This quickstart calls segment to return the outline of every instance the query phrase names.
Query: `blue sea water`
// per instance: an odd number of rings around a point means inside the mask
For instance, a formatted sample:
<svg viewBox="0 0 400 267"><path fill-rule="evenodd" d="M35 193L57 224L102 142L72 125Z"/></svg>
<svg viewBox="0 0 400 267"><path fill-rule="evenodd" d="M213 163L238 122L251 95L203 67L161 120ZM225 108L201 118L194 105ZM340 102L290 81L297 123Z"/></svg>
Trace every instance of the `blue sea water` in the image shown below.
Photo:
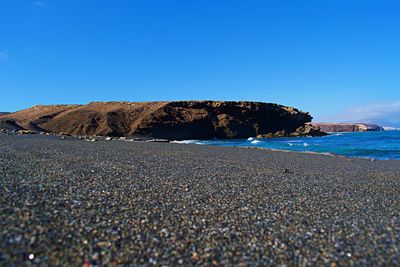
<svg viewBox="0 0 400 267"><path fill-rule="evenodd" d="M395 159L400 161L400 131L384 131L380 132L365 132L343 133L332 133L328 136L320 137L300 137L259 139L255 138L230 140L192 140L182 141L182 143L191 143L207 145L228 146L255 147L271 149L308 152L329 153L350 157L369 158L384 160Z"/></svg>

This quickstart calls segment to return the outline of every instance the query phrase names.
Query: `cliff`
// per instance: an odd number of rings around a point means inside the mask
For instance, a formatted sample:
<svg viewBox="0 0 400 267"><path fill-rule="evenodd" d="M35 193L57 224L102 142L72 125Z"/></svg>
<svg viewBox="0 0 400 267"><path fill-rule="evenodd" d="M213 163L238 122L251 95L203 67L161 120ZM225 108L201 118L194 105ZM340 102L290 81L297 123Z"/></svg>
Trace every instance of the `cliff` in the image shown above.
<svg viewBox="0 0 400 267"><path fill-rule="evenodd" d="M319 127L322 131L327 132L357 132L376 131L385 131L382 127L375 124L355 123L312 123L313 126Z"/></svg>
<svg viewBox="0 0 400 267"><path fill-rule="evenodd" d="M0 131L17 131L22 130L24 129L13 120L4 119L0 119Z"/></svg>
<svg viewBox="0 0 400 267"><path fill-rule="evenodd" d="M171 102L95 102L84 105L61 105L37 106L13 113L0 116L0 120L4 119L11 120L21 127L27 130L40 131L59 134L63 133L78 136L98 135L103 136L123 136L159 138L180 140L185 139L211 139L244 138L278 132L293 133L312 119L311 115L297 109L276 104L257 102L205 101L175 101Z"/></svg>

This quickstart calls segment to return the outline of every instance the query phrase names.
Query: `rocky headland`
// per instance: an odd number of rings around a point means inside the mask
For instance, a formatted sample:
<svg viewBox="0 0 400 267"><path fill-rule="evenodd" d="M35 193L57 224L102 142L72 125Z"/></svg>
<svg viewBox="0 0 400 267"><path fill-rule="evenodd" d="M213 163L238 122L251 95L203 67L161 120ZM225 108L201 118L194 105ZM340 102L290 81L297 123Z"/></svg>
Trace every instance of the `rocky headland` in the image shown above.
<svg viewBox="0 0 400 267"><path fill-rule="evenodd" d="M377 131L384 131L383 127L380 126L375 124L359 123L312 123L312 125L321 129L321 131L328 132L358 132Z"/></svg>
<svg viewBox="0 0 400 267"><path fill-rule="evenodd" d="M20 130L79 136L101 136L161 138L171 140L196 139L211 139L215 138L222 139L245 138L254 136L269 137L310 135L314 136L323 135L319 128L306 124L312 120L312 115L294 108L270 103L239 101L241 102L225 101L174 101L170 102L93 102L86 105L58 105L36 106L13 113L0 116L0 123L2 129L6 128Z"/></svg>

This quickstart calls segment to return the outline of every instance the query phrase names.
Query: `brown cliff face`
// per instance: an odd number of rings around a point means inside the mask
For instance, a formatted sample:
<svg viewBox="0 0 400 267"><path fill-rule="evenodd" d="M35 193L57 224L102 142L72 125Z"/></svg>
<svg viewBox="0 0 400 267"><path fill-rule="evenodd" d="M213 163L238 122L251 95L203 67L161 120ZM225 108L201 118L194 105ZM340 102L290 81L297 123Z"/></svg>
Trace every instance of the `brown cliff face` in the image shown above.
<svg viewBox="0 0 400 267"><path fill-rule="evenodd" d="M255 102L208 101L178 101L174 102L95 102L85 105L63 105L37 106L17 112L0 116L0 119L12 120L25 129L55 133L64 133L77 136L84 135L119 136L131 136L171 139L178 140L182 139L243 138L282 131L290 134L313 118L309 114L296 109L275 104Z"/></svg>

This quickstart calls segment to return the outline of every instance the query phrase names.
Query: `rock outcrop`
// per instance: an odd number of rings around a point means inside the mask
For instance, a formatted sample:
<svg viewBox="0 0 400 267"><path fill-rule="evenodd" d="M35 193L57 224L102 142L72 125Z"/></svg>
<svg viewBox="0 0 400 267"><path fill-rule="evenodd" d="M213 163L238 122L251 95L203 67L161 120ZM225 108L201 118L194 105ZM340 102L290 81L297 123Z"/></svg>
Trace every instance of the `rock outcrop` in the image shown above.
<svg viewBox="0 0 400 267"><path fill-rule="evenodd" d="M307 123L305 125L298 128L297 128L295 132L290 134L290 136L295 136L293 137L302 136L324 136L328 135L326 132L322 131L320 127Z"/></svg>
<svg viewBox="0 0 400 267"><path fill-rule="evenodd" d="M357 123L312 123L313 126L319 127L322 131L327 132L357 132L376 131L384 131L384 129L380 126L375 124Z"/></svg>
<svg viewBox="0 0 400 267"><path fill-rule="evenodd" d="M287 132L283 130L274 133L262 134L257 135L257 138L269 138L288 137L292 137L313 136L324 136L328 135L328 134L324 132L318 127L310 124L311 123L307 123L299 127L293 132Z"/></svg>
<svg viewBox="0 0 400 267"><path fill-rule="evenodd" d="M23 130L24 128L17 124L14 120L4 119L0 119L0 130L3 131L16 131Z"/></svg>
<svg viewBox="0 0 400 267"><path fill-rule="evenodd" d="M92 135L107 136L122 136L160 138L172 140L193 139L211 139L216 138L221 139L244 138L271 133L275 134L281 132L288 134L299 132L298 128L303 126L312 119L310 114L297 109L276 104L256 102L208 101L175 101L173 102L93 102L86 105L63 105L37 106L17 112L0 116L0 119L11 120L24 129L29 130L47 132L59 134L63 133L76 136L88 136ZM313 135L317 133L313 130L309 130L307 134Z"/></svg>

